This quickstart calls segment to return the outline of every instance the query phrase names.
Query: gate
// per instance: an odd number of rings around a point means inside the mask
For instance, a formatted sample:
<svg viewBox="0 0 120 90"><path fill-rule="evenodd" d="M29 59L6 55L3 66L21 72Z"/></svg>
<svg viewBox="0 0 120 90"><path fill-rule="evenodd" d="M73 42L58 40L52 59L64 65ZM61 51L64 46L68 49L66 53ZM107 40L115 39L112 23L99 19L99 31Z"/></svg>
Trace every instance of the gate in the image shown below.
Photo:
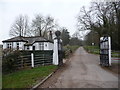
<svg viewBox="0 0 120 90"><path fill-rule="evenodd" d="M49 65L53 64L53 50L48 50L44 51L38 50L36 51L21 51L21 53L20 57L18 57L16 65L16 67L21 68L27 67L31 67L31 64L33 68L34 67L44 65ZM31 57L32 55L30 54L33 54L33 57ZM34 61L31 61L32 60Z"/></svg>
<svg viewBox="0 0 120 90"><path fill-rule="evenodd" d="M49 50L45 51L37 51L33 52L34 56L34 65L37 66L44 65L48 65L52 64L53 56L53 51L52 50Z"/></svg>
<svg viewBox="0 0 120 90"><path fill-rule="evenodd" d="M100 39L100 65L105 66L111 66L111 41L110 37L106 36L102 37Z"/></svg>

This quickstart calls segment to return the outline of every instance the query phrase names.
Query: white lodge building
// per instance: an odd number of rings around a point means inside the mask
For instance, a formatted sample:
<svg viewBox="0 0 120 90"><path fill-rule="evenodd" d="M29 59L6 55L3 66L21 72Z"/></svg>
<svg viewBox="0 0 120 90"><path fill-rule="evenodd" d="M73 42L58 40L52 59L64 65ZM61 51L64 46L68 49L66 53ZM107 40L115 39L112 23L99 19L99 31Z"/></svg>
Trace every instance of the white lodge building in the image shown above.
<svg viewBox="0 0 120 90"><path fill-rule="evenodd" d="M19 36L17 37L16 37L2 41L3 43L3 49L7 49L7 48L15 50L53 50L54 46L53 41L49 40L46 39L46 38L38 36L32 37L25 37Z"/></svg>

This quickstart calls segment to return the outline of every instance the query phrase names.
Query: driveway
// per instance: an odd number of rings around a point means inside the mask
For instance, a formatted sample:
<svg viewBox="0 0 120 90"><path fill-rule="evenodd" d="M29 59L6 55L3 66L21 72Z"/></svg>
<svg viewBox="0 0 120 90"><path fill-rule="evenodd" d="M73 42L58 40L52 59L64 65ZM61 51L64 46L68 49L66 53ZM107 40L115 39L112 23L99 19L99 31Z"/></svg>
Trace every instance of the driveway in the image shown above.
<svg viewBox="0 0 120 90"><path fill-rule="evenodd" d="M99 56L97 55L87 53L81 46L80 48L78 48L71 58L68 60L66 66L64 66L63 65L62 70L57 71L56 73L41 86L39 88L43 87L46 88L118 88L118 75L105 70L106 69L101 68L101 66L99 64Z"/></svg>

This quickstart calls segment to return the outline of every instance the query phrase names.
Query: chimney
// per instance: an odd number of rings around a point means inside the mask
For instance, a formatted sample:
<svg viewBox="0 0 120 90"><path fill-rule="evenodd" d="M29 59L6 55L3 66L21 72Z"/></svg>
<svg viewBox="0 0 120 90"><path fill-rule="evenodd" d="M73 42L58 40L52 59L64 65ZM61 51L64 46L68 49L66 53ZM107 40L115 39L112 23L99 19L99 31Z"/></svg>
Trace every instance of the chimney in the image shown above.
<svg viewBox="0 0 120 90"><path fill-rule="evenodd" d="M43 36L41 34L41 30L39 30L40 32L40 36Z"/></svg>
<svg viewBox="0 0 120 90"><path fill-rule="evenodd" d="M49 40L52 40L52 31L50 31L49 34Z"/></svg>
<svg viewBox="0 0 120 90"><path fill-rule="evenodd" d="M40 27L38 27L39 32L39 36L43 36L41 34L41 30L42 31Z"/></svg>

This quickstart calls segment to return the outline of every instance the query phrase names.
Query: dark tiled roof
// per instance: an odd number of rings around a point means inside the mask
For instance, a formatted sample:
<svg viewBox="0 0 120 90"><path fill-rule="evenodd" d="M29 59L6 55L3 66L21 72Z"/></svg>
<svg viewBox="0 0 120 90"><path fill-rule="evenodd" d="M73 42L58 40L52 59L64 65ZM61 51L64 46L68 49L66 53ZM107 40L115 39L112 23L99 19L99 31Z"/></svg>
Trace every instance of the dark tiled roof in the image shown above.
<svg viewBox="0 0 120 90"><path fill-rule="evenodd" d="M23 37L17 36L19 37L15 37L2 41L3 42L13 42L18 41L16 42L21 41L27 42L26 41L24 38L25 37Z"/></svg>
<svg viewBox="0 0 120 90"><path fill-rule="evenodd" d="M25 44L33 44L35 42L53 42L51 41L46 39L46 38L38 36L32 37L25 37L19 36L17 37L16 37L2 41L3 42L15 42L22 41L27 43Z"/></svg>

